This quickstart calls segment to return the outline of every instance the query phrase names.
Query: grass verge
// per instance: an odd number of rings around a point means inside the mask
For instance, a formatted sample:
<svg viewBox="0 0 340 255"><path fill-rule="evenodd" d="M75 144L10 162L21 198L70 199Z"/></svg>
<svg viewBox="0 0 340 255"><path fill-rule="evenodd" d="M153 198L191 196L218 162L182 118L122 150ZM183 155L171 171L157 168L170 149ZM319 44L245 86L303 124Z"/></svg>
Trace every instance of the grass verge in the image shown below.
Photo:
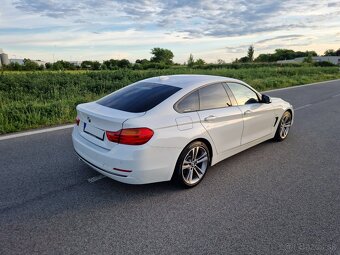
<svg viewBox="0 0 340 255"><path fill-rule="evenodd" d="M77 104L94 100L136 81L150 77L163 75L180 74L204 74L224 76L243 80L259 91L281 88L340 78L339 67L314 67L310 66L288 67L276 67L264 67L231 69L227 68L211 69L195 69L181 68L158 70L127 70L123 69L114 71L85 71L61 72L57 71L51 72L46 71L28 72L4 72L0 74L0 134L15 132L39 127L43 127L61 124L72 123L75 117L75 108Z"/></svg>

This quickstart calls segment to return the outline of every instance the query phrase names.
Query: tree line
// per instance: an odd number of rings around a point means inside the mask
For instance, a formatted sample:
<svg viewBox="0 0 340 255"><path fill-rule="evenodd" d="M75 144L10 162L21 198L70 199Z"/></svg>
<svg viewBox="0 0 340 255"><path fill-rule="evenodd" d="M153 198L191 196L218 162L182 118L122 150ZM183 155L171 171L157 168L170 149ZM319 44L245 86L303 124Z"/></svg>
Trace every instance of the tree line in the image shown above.
<svg viewBox="0 0 340 255"><path fill-rule="evenodd" d="M89 61L91 60L82 61L81 64L77 64L62 60L57 61L53 63L45 63L45 65L40 65L34 61L29 59L24 59L23 64L13 62L8 65L1 67L5 70L23 71L40 70L107 70L130 69L136 70L157 69L166 69L175 66L181 66L181 65L173 62L174 55L171 50L157 47L150 50L152 55L150 59L138 59L133 63L126 59L114 59L106 60L101 63L98 61ZM274 53L260 54L255 59L254 56L255 48L251 45L248 49L246 56L234 60L232 64L255 63L272 63L281 60L288 60L300 57L304 57L306 62L312 62L312 57L319 55L314 51L296 51L288 49L276 49ZM186 66L190 68L201 68L207 66L206 61L200 58L195 60L193 55L190 53L188 60L183 66ZM326 50L323 56L340 56L340 47L337 51L332 49ZM226 66L225 60L219 59L216 64L209 64L209 66ZM332 65L331 63L326 65Z"/></svg>
<svg viewBox="0 0 340 255"><path fill-rule="evenodd" d="M319 55L314 51L296 51L289 49L275 49L274 53L261 54L256 58L254 58L254 48L251 44L248 49L247 55L238 59L237 59L233 62L237 63L258 62L265 63L276 62L282 60L289 60L301 57L306 58L306 62L310 62L311 57L315 57ZM340 56L340 48L337 50L329 49L325 51L323 55L321 56Z"/></svg>

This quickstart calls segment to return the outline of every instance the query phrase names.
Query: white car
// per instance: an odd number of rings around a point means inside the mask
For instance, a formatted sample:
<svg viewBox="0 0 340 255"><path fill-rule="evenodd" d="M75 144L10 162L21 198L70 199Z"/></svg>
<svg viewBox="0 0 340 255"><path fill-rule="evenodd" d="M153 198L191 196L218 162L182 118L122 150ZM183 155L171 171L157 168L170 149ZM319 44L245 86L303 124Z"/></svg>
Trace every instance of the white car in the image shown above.
<svg viewBox="0 0 340 255"><path fill-rule="evenodd" d="M242 81L225 77L202 75L173 75L150 78L140 81L125 87L104 97L97 101L78 105L76 124L73 131L72 138L75 151L82 160L98 172L120 182L132 184L142 184L165 181L173 179L186 187L196 186L204 177L209 167L235 154L266 140L274 138L278 141L284 140L287 136L293 121L294 112L291 104L279 98L271 98L258 92Z"/></svg>

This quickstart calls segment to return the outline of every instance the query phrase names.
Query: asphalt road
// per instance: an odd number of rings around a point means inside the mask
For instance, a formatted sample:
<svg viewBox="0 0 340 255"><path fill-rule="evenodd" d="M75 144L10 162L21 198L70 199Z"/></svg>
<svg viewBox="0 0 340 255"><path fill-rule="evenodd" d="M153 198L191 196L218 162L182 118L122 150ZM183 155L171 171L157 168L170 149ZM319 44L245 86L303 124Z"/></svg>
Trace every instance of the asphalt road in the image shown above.
<svg viewBox="0 0 340 255"><path fill-rule="evenodd" d="M202 183L197 187L186 190L180 189L169 183L162 183L137 186L128 185L104 178L91 183L87 180L99 174L77 159L73 151L71 140L71 129L21 137L0 141L0 254L205 254L340 254L340 80L334 82L270 92L269 95L281 97L291 102L296 107L295 122L288 139L282 143L266 142L221 162L210 169Z"/></svg>

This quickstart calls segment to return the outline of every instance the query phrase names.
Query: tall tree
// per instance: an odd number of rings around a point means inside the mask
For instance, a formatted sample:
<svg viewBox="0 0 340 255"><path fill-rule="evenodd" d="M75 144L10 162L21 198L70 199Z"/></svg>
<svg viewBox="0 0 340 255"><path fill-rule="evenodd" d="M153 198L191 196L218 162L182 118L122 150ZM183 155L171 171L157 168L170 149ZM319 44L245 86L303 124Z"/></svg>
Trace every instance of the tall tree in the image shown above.
<svg viewBox="0 0 340 255"><path fill-rule="evenodd" d="M152 62L168 64L169 65L173 63L173 59L174 55L171 50L160 48L154 48L151 50L151 54L155 55L149 60Z"/></svg>
<svg viewBox="0 0 340 255"><path fill-rule="evenodd" d="M249 46L247 56L249 61L252 62L253 62L254 58L254 48L251 44L251 46Z"/></svg>
<svg viewBox="0 0 340 255"><path fill-rule="evenodd" d="M195 63L194 58L192 54L190 54L190 55L187 62L188 67L192 67L194 64Z"/></svg>

